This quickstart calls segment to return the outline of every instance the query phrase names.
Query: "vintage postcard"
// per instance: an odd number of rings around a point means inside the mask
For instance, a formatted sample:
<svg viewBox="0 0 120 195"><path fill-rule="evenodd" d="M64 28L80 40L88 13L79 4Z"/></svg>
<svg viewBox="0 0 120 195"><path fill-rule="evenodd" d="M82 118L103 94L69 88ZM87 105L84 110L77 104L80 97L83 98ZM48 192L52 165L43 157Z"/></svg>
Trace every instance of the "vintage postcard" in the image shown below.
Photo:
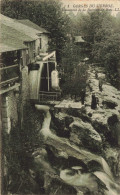
<svg viewBox="0 0 120 195"><path fill-rule="evenodd" d="M120 0L12 0L1 0L0 29L0 124L1 128L0 133L0 179L1 195L61 195L120 195Z"/></svg>

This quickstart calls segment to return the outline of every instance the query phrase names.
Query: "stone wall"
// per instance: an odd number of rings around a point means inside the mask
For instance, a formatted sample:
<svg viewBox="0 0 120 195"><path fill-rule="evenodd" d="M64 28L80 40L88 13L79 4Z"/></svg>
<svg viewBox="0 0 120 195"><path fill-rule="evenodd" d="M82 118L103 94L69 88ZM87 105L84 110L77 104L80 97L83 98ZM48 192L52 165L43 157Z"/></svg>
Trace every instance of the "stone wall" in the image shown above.
<svg viewBox="0 0 120 195"><path fill-rule="evenodd" d="M2 116L2 127L5 132L10 133L11 127L11 126L15 126L18 121L18 98L15 94L14 91L12 91L8 92L9 93L3 95L2 98L2 106L1 110Z"/></svg>

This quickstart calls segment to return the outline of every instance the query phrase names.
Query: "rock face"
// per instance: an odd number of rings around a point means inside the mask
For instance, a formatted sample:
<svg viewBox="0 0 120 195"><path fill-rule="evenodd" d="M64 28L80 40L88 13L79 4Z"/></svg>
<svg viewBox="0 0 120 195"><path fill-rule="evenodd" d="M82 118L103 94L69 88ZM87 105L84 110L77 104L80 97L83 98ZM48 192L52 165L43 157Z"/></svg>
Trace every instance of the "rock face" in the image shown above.
<svg viewBox="0 0 120 195"><path fill-rule="evenodd" d="M57 113L54 115L54 116L53 120L54 124L56 127L56 132L58 136L63 137L69 137L70 135L69 126L73 121L73 117L61 112Z"/></svg>
<svg viewBox="0 0 120 195"><path fill-rule="evenodd" d="M31 172L31 176L33 179L33 172L34 172L34 179L37 183L39 186L41 195L42 194L64 194L64 193L68 194L73 193L71 194L75 195L77 194L77 190L73 187L71 185L67 184L61 179L60 178L53 166L50 164L47 152L45 149L39 149L33 154L34 158L34 162L35 164L34 171L32 171ZM53 161L55 160L54 158Z"/></svg>
<svg viewBox="0 0 120 195"><path fill-rule="evenodd" d="M70 138L75 144L76 140L76 138L74 141L74 137L72 140L72 136L75 134L78 139L79 141L80 139L80 143L79 144L88 148L89 149L91 149L93 151L100 151L102 148L102 140L100 136L95 130L92 126L92 125L86 122L86 123L79 119L78 119L74 121L70 126L71 131Z"/></svg>
<svg viewBox="0 0 120 195"><path fill-rule="evenodd" d="M114 88L104 83L102 87L102 93L99 89L99 78L104 76L100 73L96 79L95 75L95 71L89 70L89 85L86 96L85 101L85 105L78 108L65 107L64 111L58 107L54 109L54 113L52 113L51 123L50 127L42 128L41 134L45 134L46 135L45 139L43 135L44 149L38 152L36 156L33 155L36 166L40 171L42 166L43 176L43 184L42 188L46 194L74 194L81 195L79 194L88 195L86 194L93 195L116 195L119 187L114 181L111 171L112 170L115 177L119 176L118 172L120 171L120 166L118 162L120 157L118 151L112 148L112 140L117 143L117 137L120 133L119 130L120 122L119 115L120 107L120 103L119 92ZM99 102L96 109L91 109L91 93L92 91L96 92L96 96L98 96ZM50 121L50 116L49 109L47 109L44 121ZM110 91L107 90L107 87L112 90ZM107 161L106 163L105 158Z"/></svg>
<svg viewBox="0 0 120 195"><path fill-rule="evenodd" d="M65 113L60 112L56 114L55 113L54 121L55 125L56 125L57 129L56 131L58 136L64 137L68 137L73 143L78 145L80 146L84 146L87 148L92 150L93 151L101 151L102 147L102 140L98 132L96 131L95 130L90 123L86 122L84 122L79 118L71 116ZM79 111L78 114L79 115L81 115Z"/></svg>
<svg viewBox="0 0 120 195"><path fill-rule="evenodd" d="M88 117L90 113L91 115L91 123L92 125L95 129L96 130L100 133L102 133L106 136L110 131L110 125L108 124L109 118L113 119L111 118L116 115L117 117L118 115L118 111L111 109L113 110L108 109L102 110L104 109L99 108L96 110L91 110L87 108L86 109L86 113L88 113Z"/></svg>
<svg viewBox="0 0 120 195"><path fill-rule="evenodd" d="M120 159L120 154L118 150L114 148L107 148L105 151L105 153L108 163L111 168L112 171L115 177L116 177L120 176L119 174L120 172L120 166L119 168L120 164L119 159L120 161L119 157Z"/></svg>
<svg viewBox="0 0 120 195"><path fill-rule="evenodd" d="M95 67L90 67L89 72L89 78L88 82L90 83L91 90L90 90L88 85L87 89L86 100L86 105L85 109L86 111L86 115L91 119L91 123L95 130L97 130L97 132L104 134L105 137L110 141L113 137L116 137L116 143L119 143L120 137L120 130L118 130L119 123L120 119L120 91L119 91L114 87L109 84L106 81L104 77L103 80L102 91L100 91L98 86L99 80L99 76L101 79L101 69L97 67L96 70ZM92 92L95 92L95 96L97 96L99 100L99 104L95 110L91 109L91 96ZM114 125L109 123L109 121L113 119L116 115L118 119L114 124ZM96 78L95 73L95 71L99 74L98 78Z"/></svg>
<svg viewBox="0 0 120 195"><path fill-rule="evenodd" d="M110 100L106 99L108 100L103 100L102 103L104 108L109 109L115 109L116 106L117 108L118 104L112 100Z"/></svg>

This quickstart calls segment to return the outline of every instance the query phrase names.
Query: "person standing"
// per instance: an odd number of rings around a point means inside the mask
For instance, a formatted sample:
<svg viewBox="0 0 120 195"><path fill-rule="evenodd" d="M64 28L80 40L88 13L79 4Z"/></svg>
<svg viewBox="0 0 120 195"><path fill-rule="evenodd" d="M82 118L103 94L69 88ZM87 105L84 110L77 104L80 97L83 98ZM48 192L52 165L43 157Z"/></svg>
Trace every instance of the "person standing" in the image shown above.
<svg viewBox="0 0 120 195"><path fill-rule="evenodd" d="M96 103L98 107L99 105L99 99L97 95L96 97Z"/></svg>
<svg viewBox="0 0 120 195"><path fill-rule="evenodd" d="M102 88L103 82L102 78L99 78L99 89L102 93Z"/></svg>
<svg viewBox="0 0 120 195"><path fill-rule="evenodd" d="M85 95L85 89L82 89L81 94L81 101L82 105L84 105Z"/></svg>
<svg viewBox="0 0 120 195"><path fill-rule="evenodd" d="M98 79L98 75L96 71L95 72L95 78Z"/></svg>
<svg viewBox="0 0 120 195"><path fill-rule="evenodd" d="M97 100L95 94L96 93L92 93L92 98L91 105L91 109L96 109L97 107Z"/></svg>

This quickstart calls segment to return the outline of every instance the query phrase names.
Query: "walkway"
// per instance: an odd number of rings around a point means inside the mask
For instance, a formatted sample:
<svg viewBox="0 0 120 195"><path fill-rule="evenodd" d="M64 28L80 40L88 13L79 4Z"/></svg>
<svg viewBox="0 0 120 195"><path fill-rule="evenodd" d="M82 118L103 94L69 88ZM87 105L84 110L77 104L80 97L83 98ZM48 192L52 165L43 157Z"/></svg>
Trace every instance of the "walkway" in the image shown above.
<svg viewBox="0 0 120 195"><path fill-rule="evenodd" d="M74 102L74 100L65 100L61 101L58 105L55 105L55 108L66 108L64 109L71 108L79 109L84 106L80 103L82 102Z"/></svg>

